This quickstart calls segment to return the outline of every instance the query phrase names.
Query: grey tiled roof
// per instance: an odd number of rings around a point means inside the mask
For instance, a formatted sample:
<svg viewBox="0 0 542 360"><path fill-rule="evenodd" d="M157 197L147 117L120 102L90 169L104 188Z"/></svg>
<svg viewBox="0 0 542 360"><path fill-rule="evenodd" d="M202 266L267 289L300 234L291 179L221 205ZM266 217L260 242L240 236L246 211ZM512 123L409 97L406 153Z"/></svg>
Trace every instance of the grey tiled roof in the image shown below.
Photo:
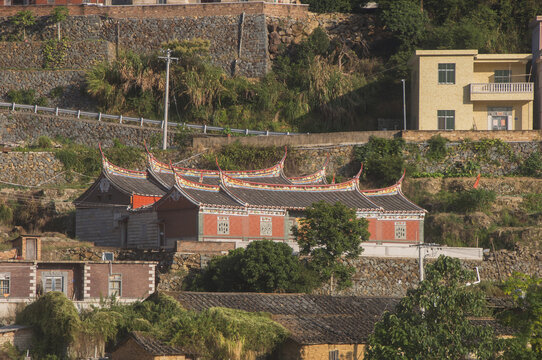
<svg viewBox="0 0 542 360"><path fill-rule="evenodd" d="M388 211L424 211L422 208L414 204L410 201L401 193L398 192L394 194L378 195L371 195L367 196L370 201L374 203L378 206L383 208L383 210Z"/></svg>
<svg viewBox="0 0 542 360"><path fill-rule="evenodd" d="M247 188L227 187L229 191L243 202L253 206L290 208L295 209L305 208L319 201L324 201L332 204L338 202L342 203L349 207L357 209L367 209L378 210L378 206L374 204L356 190L350 190L346 191L342 190L332 191L328 190L322 191L302 191L270 190Z"/></svg>
<svg viewBox="0 0 542 360"><path fill-rule="evenodd" d="M182 188L182 192L186 193L192 200L199 204L210 205L224 206L231 207L242 207L243 205L238 202L228 194L221 189L219 192L200 190L188 188Z"/></svg>
<svg viewBox="0 0 542 360"><path fill-rule="evenodd" d="M183 355L187 354L185 351L179 348L170 346L156 339L149 335L145 334L141 332L132 332L128 335L148 353L155 356L178 355Z"/></svg>
<svg viewBox="0 0 542 360"><path fill-rule="evenodd" d="M373 315L381 313L386 310L392 310L399 300L398 298L393 298L315 295L301 294L275 294L253 293L220 293L198 292L165 292L165 294L172 296L186 309L199 311L214 307L223 307L255 312L268 312L274 315L351 315L355 313L369 314Z"/></svg>
<svg viewBox="0 0 542 360"><path fill-rule="evenodd" d="M177 300L184 309L200 311L215 307L223 307L253 312L267 312L272 314L273 319L289 330L292 339L301 344L358 344L365 343L375 324L385 311L393 311L400 298L375 298L367 297L294 294L229 293L165 292Z"/></svg>
<svg viewBox="0 0 542 360"><path fill-rule="evenodd" d="M116 186L121 190L127 193L132 194L148 195L157 196L162 196L166 193L166 189L156 181L149 176L143 177L134 177L121 175L110 173L106 173L106 177Z"/></svg>

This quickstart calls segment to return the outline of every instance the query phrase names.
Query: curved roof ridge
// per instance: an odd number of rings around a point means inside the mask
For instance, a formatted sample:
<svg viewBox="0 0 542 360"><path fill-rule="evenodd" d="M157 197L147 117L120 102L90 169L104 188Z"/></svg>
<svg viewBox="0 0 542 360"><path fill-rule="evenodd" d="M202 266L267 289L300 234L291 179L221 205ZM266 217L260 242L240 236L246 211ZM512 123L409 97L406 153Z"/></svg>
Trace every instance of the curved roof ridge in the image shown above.
<svg viewBox="0 0 542 360"><path fill-rule="evenodd" d="M306 175L297 177L293 177L287 178L292 184L307 184L316 183L317 181L321 181L325 184L327 184L326 177L326 172L328 164L330 160L330 155L328 151L326 160L323 165L321 169L311 174Z"/></svg>
<svg viewBox="0 0 542 360"><path fill-rule="evenodd" d="M180 174L172 167L175 177L175 181L176 185L180 188L186 188L198 190L208 191L212 191L216 192L220 191L220 187L221 186L208 184L197 182L192 181L185 178Z"/></svg>
<svg viewBox="0 0 542 360"><path fill-rule="evenodd" d="M178 166L168 165L156 159L156 158L148 149L145 144L145 150L146 148L148 166L156 170L172 174L174 172L178 172L185 176L202 177L213 177L220 178L220 171L218 170L199 169L187 168ZM235 177L279 177L284 166L284 162L287 154L287 149L281 160L276 164L268 168L251 170L236 170L222 171L229 174Z"/></svg>
<svg viewBox="0 0 542 360"><path fill-rule="evenodd" d="M101 148L101 144L99 144L99 148L102 158L102 171L106 172L106 174L110 174L130 177L145 178L147 177L147 172L145 171L132 170L123 168L119 166L115 165L108 160Z"/></svg>
<svg viewBox="0 0 542 360"><path fill-rule="evenodd" d="M337 184L312 184L308 185L288 184L268 184L249 181L237 178L232 178L229 174L223 173L223 176L220 181L226 186L254 189L280 191L337 191L342 190L346 191L355 189L358 178L354 178L345 182Z"/></svg>
<svg viewBox="0 0 542 360"><path fill-rule="evenodd" d="M401 188L406 172L404 169L403 174L399 180L393 185L386 187L377 189L373 189L359 190L366 195L372 196L375 195L384 195L397 193Z"/></svg>

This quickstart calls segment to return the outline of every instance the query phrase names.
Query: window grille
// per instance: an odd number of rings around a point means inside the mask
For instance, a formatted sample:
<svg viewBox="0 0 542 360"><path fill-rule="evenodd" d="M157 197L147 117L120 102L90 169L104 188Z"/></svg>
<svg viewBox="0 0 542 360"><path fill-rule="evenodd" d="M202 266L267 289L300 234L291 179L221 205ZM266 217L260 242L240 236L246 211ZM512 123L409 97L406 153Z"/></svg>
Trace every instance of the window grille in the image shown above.
<svg viewBox="0 0 542 360"><path fill-rule="evenodd" d="M329 352L329 360L339 360L339 350L332 350L330 351Z"/></svg>
<svg viewBox="0 0 542 360"><path fill-rule="evenodd" d="M455 64L451 63L446 63L444 64L438 64L438 83L441 84L455 84Z"/></svg>
<svg viewBox="0 0 542 360"><path fill-rule="evenodd" d="M229 217L225 216L219 216L217 220L217 234L222 235L227 235L230 233L229 228Z"/></svg>
<svg viewBox="0 0 542 360"><path fill-rule="evenodd" d="M260 235L263 236L271 236L273 235L272 228L272 218L270 217L260 217Z"/></svg>
<svg viewBox="0 0 542 360"><path fill-rule="evenodd" d="M114 274L109 276L109 296L121 297L122 293L122 278L120 274Z"/></svg>
<svg viewBox="0 0 542 360"><path fill-rule="evenodd" d="M395 222L395 239L400 240L406 240L406 222Z"/></svg>
<svg viewBox="0 0 542 360"><path fill-rule="evenodd" d="M53 291L57 291L62 292L64 291L64 280L63 276L46 276L45 279L44 291L45 293Z"/></svg>

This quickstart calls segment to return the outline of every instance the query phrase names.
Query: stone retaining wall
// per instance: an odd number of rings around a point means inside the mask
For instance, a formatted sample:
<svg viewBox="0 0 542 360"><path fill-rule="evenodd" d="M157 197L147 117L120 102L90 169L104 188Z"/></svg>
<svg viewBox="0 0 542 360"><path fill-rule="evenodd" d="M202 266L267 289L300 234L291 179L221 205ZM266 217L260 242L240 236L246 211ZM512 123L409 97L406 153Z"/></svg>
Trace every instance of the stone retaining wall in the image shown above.
<svg viewBox="0 0 542 360"><path fill-rule="evenodd" d="M142 127L131 125L127 125L103 121L76 119L26 113L18 113L0 112L0 139L5 143L17 143L22 141L33 142L43 135L49 136L51 138L60 137L71 139L77 143L97 147L100 142L104 147L113 146L113 140L118 139L125 145L142 147L145 141L149 142L154 139L161 136L162 130L158 127ZM173 143L174 133L170 131L169 141L170 147Z"/></svg>
<svg viewBox="0 0 542 360"><path fill-rule="evenodd" d="M43 50L44 42L40 41L33 41L29 42L0 42L0 69L18 69L22 70L33 69L41 69L44 65L44 61ZM59 68L73 70L86 69L101 61L114 59L115 53L115 49L112 44L101 40L95 41L70 41L65 60ZM3 78L1 85L5 82Z"/></svg>
<svg viewBox="0 0 542 360"><path fill-rule="evenodd" d="M37 97L45 97L49 98L49 106L55 106L71 108L88 109L92 103L87 96L82 96L82 86L85 74L84 71L74 70L0 70L0 99L7 101L7 91L14 90L31 89L35 90ZM56 88L62 88L62 96L54 98L51 94L51 90Z"/></svg>
<svg viewBox="0 0 542 360"><path fill-rule="evenodd" d="M73 248L55 250L45 255L45 260L100 260L102 251L110 251L114 252L116 260L142 260L159 262L157 277L161 280L156 289L176 291L181 290L184 279L192 271L198 271L207 264L210 257L198 254L192 254L161 251L151 251L105 248ZM332 291L336 295L379 296L400 297L405 296L408 289L417 286L419 280L418 259L362 257L353 262L357 269L353 279L353 286L343 291ZM517 271L533 275L542 276L542 250L519 248L515 251L500 250L495 254L491 253L482 261L461 260L463 266L472 270L478 267L482 281L493 281L504 280ZM315 293L329 294L329 286L325 285ZM426 259L426 263L430 263L436 259Z"/></svg>
<svg viewBox="0 0 542 360"><path fill-rule="evenodd" d="M46 152L33 153L17 152L0 153L0 181L15 184L21 184L29 186L35 186L43 183L61 173L64 169L63 165L52 153ZM53 183L63 183L65 179L61 176L54 180Z"/></svg>
<svg viewBox="0 0 542 360"><path fill-rule="evenodd" d="M334 292L334 294L368 296L405 296L408 288L415 287L419 281L418 259L410 259L368 258L361 258L353 262L357 270L353 278L353 286L343 291ZM478 267L482 281L495 281L504 280L517 271L528 274L542 276L542 251L533 249L520 249L513 251L501 250L491 254L483 261L461 260L463 267L473 270ZM329 286L321 288L321 293L329 293ZM426 263L435 261L426 259Z"/></svg>

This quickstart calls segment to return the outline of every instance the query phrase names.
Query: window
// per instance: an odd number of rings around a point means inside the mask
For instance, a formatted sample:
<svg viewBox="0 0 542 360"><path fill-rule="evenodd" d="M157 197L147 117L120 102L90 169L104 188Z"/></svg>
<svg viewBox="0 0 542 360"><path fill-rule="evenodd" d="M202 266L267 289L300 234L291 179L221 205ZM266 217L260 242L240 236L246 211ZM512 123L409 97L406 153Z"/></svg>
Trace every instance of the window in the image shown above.
<svg viewBox="0 0 542 360"><path fill-rule="evenodd" d="M398 240L406 240L406 222L395 222L395 239Z"/></svg>
<svg viewBox="0 0 542 360"><path fill-rule="evenodd" d="M289 219L288 222L288 235L293 235L293 228L296 227L297 227L297 223L296 219Z"/></svg>
<svg viewBox="0 0 542 360"><path fill-rule="evenodd" d="M441 130L454 130L455 128L455 110L438 110L438 129Z"/></svg>
<svg viewBox="0 0 542 360"><path fill-rule="evenodd" d="M0 273L0 295L6 295L6 296L10 294L10 273Z"/></svg>
<svg viewBox="0 0 542 360"><path fill-rule="evenodd" d="M102 261L114 261L114 253L112 252L102 252Z"/></svg>
<svg viewBox="0 0 542 360"><path fill-rule="evenodd" d="M44 280L44 292L46 293L52 291L56 291L63 292L64 290L64 280L63 276L46 276Z"/></svg>
<svg viewBox="0 0 542 360"><path fill-rule="evenodd" d="M158 0L158 4L167 4L167 1L165 0Z"/></svg>
<svg viewBox="0 0 542 360"><path fill-rule="evenodd" d="M260 235L263 236L272 236L273 232L272 231L272 218L270 217L260 217Z"/></svg>
<svg viewBox="0 0 542 360"><path fill-rule="evenodd" d="M114 274L109 276L109 296L121 297L122 293L122 279L120 274Z"/></svg>
<svg viewBox="0 0 542 360"><path fill-rule="evenodd" d="M455 84L455 64L451 63L452 64L438 64L438 83L441 84Z"/></svg>
<svg viewBox="0 0 542 360"><path fill-rule="evenodd" d="M511 70L495 70L494 75L494 82L497 83L510 83L511 81L511 77L512 75Z"/></svg>
<svg viewBox="0 0 542 360"><path fill-rule="evenodd" d="M332 350L330 351L329 352L329 360L339 360L339 350Z"/></svg>
<svg viewBox="0 0 542 360"><path fill-rule="evenodd" d="M225 216L218 216L217 223L217 234L222 235L228 235L229 233L229 217Z"/></svg>

